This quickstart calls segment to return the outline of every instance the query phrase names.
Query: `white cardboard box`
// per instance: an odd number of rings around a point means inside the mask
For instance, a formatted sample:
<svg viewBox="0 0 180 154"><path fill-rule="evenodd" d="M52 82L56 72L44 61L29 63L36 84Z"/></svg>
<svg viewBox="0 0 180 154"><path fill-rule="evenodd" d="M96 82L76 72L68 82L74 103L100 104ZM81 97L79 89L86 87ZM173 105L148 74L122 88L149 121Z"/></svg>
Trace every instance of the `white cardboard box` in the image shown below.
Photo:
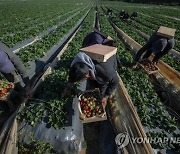
<svg viewBox="0 0 180 154"><path fill-rule="evenodd" d="M117 50L117 49L118 48L109 46L98 44L96 44L94 45L83 48L82 48L78 51L83 52L85 53L94 60L98 61L99 62L106 62L109 58L115 54L116 54Z"/></svg>
<svg viewBox="0 0 180 154"><path fill-rule="evenodd" d="M157 34L159 35L170 38L173 38L175 34L176 29L174 29L162 26L158 29Z"/></svg>

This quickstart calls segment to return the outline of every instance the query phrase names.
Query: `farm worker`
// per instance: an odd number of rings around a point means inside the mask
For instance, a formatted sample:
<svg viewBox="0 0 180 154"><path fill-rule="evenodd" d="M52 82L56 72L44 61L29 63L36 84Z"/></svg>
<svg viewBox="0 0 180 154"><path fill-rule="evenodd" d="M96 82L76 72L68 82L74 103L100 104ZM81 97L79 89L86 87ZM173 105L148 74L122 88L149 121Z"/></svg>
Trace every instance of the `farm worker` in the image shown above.
<svg viewBox="0 0 180 154"><path fill-rule="evenodd" d="M25 68L24 66L18 57L11 51L2 43L0 43L0 71L9 82L13 82L15 85L15 89L18 92L23 92L27 98L30 94L30 81ZM18 72L21 76L23 81L25 85L24 89L23 89L17 76L16 72Z"/></svg>
<svg viewBox="0 0 180 154"><path fill-rule="evenodd" d="M155 64L157 64L160 58L169 53L172 48L173 48L175 43L174 38L169 39L171 38L169 38L158 35L156 32L154 33L153 34L148 41L137 53L134 60L134 64L133 68L136 68L137 64L137 63L140 59L143 53L145 53L143 57L141 58L144 59L149 58L153 52L155 56L154 57L152 61Z"/></svg>
<svg viewBox="0 0 180 154"><path fill-rule="evenodd" d="M112 16L112 9L107 8L109 9L107 9L107 14L108 16Z"/></svg>
<svg viewBox="0 0 180 154"><path fill-rule="evenodd" d="M70 91L73 85L73 83L83 81L81 80L87 79L90 83L91 86L94 85L94 88L99 88L102 96L102 103L104 107L106 106L108 98L112 93L115 89L119 81L116 71L117 67L117 60L116 55L115 55L111 57L105 62L99 63L96 61L92 60L89 56L82 52L79 52L75 57L72 63L71 62L71 67L69 73L68 84L64 92L64 95L66 95L70 94Z"/></svg>
<svg viewBox="0 0 180 154"><path fill-rule="evenodd" d="M138 12L133 12L130 17L132 19L136 18L137 16L138 18Z"/></svg>
<svg viewBox="0 0 180 154"><path fill-rule="evenodd" d="M119 82L119 79L116 72L117 67L121 66L121 64L118 56L114 55L111 57L105 62L99 63L90 58L89 56L82 52L79 52L75 57L73 61L72 62L71 67L69 73L68 84L63 93L64 96L70 94L70 92L74 82L82 81L83 79L87 79L87 85L86 89L91 90L89 89L99 88L101 93L102 99L102 105L105 107L107 103L108 97L112 94L116 87ZM101 123L102 130L101 135L102 136L101 141L103 146L102 151L103 154L115 153L116 146L115 143L115 134L112 126L109 120L109 119L102 122ZM100 44L112 46L117 46L116 42L110 37L109 37L95 29L95 32L93 32L87 35L84 40L82 46L85 47L96 44ZM88 128L96 130L96 128L92 127L94 125L85 127L85 132L86 130L88 134Z"/></svg>
<svg viewBox="0 0 180 154"><path fill-rule="evenodd" d="M126 11L122 10L119 14L119 18L126 21L127 20L131 17L130 16Z"/></svg>
<svg viewBox="0 0 180 154"><path fill-rule="evenodd" d="M90 89L99 88L101 93L102 99L102 105L105 107L107 103L108 97L112 94L116 87L119 81L119 79L116 72L117 66L117 60L116 55L113 56L109 58L106 62L100 63L97 62L92 60L89 56L82 52L79 52L75 57L71 64L71 67L69 73L68 84L65 90L64 91L64 95L68 95L69 94L74 82L78 82L87 79L88 85L87 83L87 88ZM102 127L102 133L101 131L102 141L102 145L106 145L102 150L103 152L101 153L105 154L114 153L116 145L115 144L115 134L112 126L109 120L107 120L100 123ZM92 127L93 125L89 126L85 126L85 130L88 134L88 128L91 129L96 130L96 128Z"/></svg>
<svg viewBox="0 0 180 154"><path fill-rule="evenodd" d="M127 13L125 13L122 18L125 22L126 21L130 18L130 15Z"/></svg>
<svg viewBox="0 0 180 154"><path fill-rule="evenodd" d="M124 11L126 10L121 10L120 14L119 12L119 17L122 18L126 12Z"/></svg>
<svg viewBox="0 0 180 154"><path fill-rule="evenodd" d="M74 82L76 82L80 81L84 79L88 79L88 80L91 84L95 85L94 87L100 88L101 93L103 97L102 99L102 103L105 107L106 106L108 97L110 96L115 89L117 84L119 80L116 71L117 67L122 67L121 63L118 56L116 55L113 56L106 61L107 62L99 63L91 59L89 56L82 52L79 52L75 57L71 65L70 71L69 74L69 82L67 87L64 92L64 95L69 94L72 86ZM116 44L114 40L111 39L113 38L102 36L105 34L100 34L97 32L93 32L89 34L88 34L85 38L82 46L85 47L96 44L100 44L112 46L115 46Z"/></svg>
<svg viewBox="0 0 180 154"><path fill-rule="evenodd" d="M99 31L98 29L94 28L94 31L88 34L84 39L82 45L82 47L85 47L90 46L96 44L100 44L110 46L117 47L117 45L116 41L111 38L111 37ZM123 68L122 63L121 65L120 59L118 55L116 55L118 68L119 67Z"/></svg>

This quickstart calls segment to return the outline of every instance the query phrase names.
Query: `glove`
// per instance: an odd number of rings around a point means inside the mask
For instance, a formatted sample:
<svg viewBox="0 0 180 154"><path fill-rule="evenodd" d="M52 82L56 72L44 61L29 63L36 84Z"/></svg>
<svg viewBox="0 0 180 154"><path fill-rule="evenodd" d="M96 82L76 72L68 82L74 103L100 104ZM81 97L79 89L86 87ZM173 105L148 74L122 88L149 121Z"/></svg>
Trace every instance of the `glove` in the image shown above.
<svg viewBox="0 0 180 154"><path fill-rule="evenodd" d="M62 94L62 97L66 97L70 95L71 93L71 88L67 87L66 87Z"/></svg>
<svg viewBox="0 0 180 154"><path fill-rule="evenodd" d="M138 65L136 64L138 63L133 63L132 68L132 69L136 69Z"/></svg>
<svg viewBox="0 0 180 154"><path fill-rule="evenodd" d="M109 36L106 38L109 40L113 40L113 38Z"/></svg>
<svg viewBox="0 0 180 154"><path fill-rule="evenodd" d="M64 90L62 94L62 97L66 97L66 96L70 95L72 87L73 87L73 83L68 82L67 86Z"/></svg>

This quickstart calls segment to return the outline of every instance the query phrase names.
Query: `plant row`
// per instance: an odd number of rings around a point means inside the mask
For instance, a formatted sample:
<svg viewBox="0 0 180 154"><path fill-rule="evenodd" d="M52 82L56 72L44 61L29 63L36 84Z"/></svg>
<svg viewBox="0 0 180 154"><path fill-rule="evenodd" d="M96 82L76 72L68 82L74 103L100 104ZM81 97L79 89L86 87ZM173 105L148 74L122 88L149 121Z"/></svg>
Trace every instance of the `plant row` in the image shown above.
<svg viewBox="0 0 180 154"><path fill-rule="evenodd" d="M40 59L41 58L46 55L46 53L54 46L52 45L56 45L59 41L65 39L62 37L69 32L75 25L76 27L77 22L84 16L87 11L85 10L78 15L77 15L72 19L68 22L58 28L54 31L50 33L41 39L37 41L31 45L28 46L22 49L21 48L17 54L23 62L23 63L27 65L27 61L28 62Z"/></svg>
<svg viewBox="0 0 180 154"><path fill-rule="evenodd" d="M28 27L27 29L23 30L19 29L19 27L17 27L17 31L13 34L8 35L1 37L1 41L5 43L7 46L12 47L13 47L18 44L23 42L23 41L27 39L36 37L41 33L44 31L48 30L48 28L50 28L55 25L57 25L61 22L65 21L66 19L76 13L74 12L70 12L70 13L63 15L59 18L56 17L45 22L35 25L32 27ZM64 11L60 12L63 14Z"/></svg>
<svg viewBox="0 0 180 154"><path fill-rule="evenodd" d="M46 22L46 21L58 16L64 14L64 12L68 12L71 10L75 9L77 6L73 3L69 3L69 4L55 0L55 1L46 0L44 1L38 0L40 1L28 1L25 3L20 1L16 2L11 2L1 3L0 7L2 11L2 16L0 16L1 22L1 30L0 36L2 36L2 34L12 33L26 29L35 25L36 24Z"/></svg>

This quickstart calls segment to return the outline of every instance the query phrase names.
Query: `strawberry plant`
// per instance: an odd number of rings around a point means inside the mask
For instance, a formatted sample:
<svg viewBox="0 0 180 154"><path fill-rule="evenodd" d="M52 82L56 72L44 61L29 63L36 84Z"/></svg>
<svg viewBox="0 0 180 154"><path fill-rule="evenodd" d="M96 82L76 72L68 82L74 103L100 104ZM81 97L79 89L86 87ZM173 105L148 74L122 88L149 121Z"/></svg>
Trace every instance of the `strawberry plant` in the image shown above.
<svg viewBox="0 0 180 154"><path fill-rule="evenodd" d="M48 154L49 153L54 154L56 153L53 149L52 145L50 143L46 143L42 141L38 140L38 141L34 139L33 134L32 136L31 134L29 143L25 143L21 141L18 142L18 153L21 154L25 154L23 153L30 154L40 154L44 153Z"/></svg>
<svg viewBox="0 0 180 154"><path fill-rule="evenodd" d="M46 55L46 52L50 50L52 46L57 44L62 38L63 40L63 36L68 33L70 29L74 27L77 22L86 12L86 10L82 12L81 12L79 16L76 16L68 22L61 27L57 28L56 31L53 32L44 37L43 39L39 40L33 44L20 50L17 55L20 57L23 62L23 63L27 65L27 62L37 60L41 58Z"/></svg>
<svg viewBox="0 0 180 154"><path fill-rule="evenodd" d="M3 42L10 47L12 47L18 43L22 42L25 39L31 38L35 36L43 31L64 20L69 16L73 14L74 13L69 11L77 9L77 7L82 9L85 5L79 6L74 5L78 2L61 2L60 4L58 0L52 1L46 0L42 2L40 1L36 2L29 1L25 3L23 2L11 2L13 3L6 2L2 2L0 6L1 14L3 16L0 16L1 22L0 26L1 30L0 35L0 41ZM70 14L66 14L66 12L70 12ZM11 14L11 16L8 15Z"/></svg>

